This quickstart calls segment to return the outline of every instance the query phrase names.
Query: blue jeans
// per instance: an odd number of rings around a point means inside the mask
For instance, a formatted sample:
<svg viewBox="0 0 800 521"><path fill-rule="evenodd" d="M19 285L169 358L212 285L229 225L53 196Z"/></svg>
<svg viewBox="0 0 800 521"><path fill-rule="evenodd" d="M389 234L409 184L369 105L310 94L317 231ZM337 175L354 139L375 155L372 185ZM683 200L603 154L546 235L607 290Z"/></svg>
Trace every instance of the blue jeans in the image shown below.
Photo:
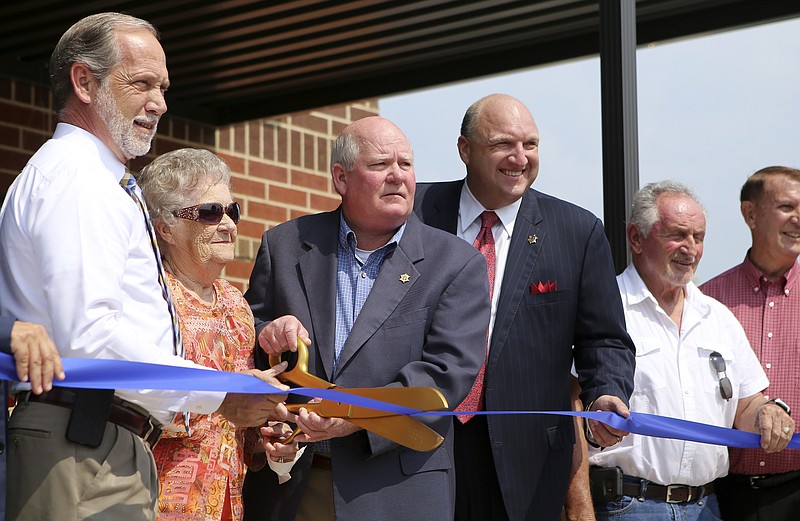
<svg viewBox="0 0 800 521"><path fill-rule="evenodd" d="M640 501L635 497L623 496L621 500L594 504L597 520L629 521L717 521L721 520L716 494L711 494L699 500L687 503L668 503L659 500L647 499Z"/></svg>

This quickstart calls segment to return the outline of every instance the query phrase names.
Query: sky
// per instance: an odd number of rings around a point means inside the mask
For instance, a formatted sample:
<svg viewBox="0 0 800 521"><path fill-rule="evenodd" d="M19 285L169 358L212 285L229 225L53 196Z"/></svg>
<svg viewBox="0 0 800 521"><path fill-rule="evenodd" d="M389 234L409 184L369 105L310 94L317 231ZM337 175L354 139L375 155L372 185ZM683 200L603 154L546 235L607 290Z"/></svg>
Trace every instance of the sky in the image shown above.
<svg viewBox="0 0 800 521"><path fill-rule="evenodd" d="M670 178L684 183L696 192L708 215L704 254L694 280L701 283L742 261L751 242L750 233L739 212L739 190L748 176L760 168L776 164L800 169L800 18L760 26L646 46L637 50L637 74L640 185ZM407 135L415 151L415 169L418 182L462 179L466 173L455 148L460 124L467 106L490 93L505 93L517 97L531 110L540 132L540 171L533 188L583 206L603 219L600 81L599 56L390 96L379 100L380 114L396 123Z"/></svg>

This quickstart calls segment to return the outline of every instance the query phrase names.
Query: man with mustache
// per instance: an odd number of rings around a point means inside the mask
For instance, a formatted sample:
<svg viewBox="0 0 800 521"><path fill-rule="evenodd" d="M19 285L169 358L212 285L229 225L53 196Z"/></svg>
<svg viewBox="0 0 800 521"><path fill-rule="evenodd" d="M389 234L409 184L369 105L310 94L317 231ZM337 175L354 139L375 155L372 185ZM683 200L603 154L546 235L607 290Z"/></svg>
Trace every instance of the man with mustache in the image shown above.
<svg viewBox="0 0 800 521"><path fill-rule="evenodd" d="M160 257L148 229L149 218L140 193L124 167L127 161L148 152L160 117L167 109L164 95L169 85L166 60L155 28L144 20L116 13L102 13L83 18L64 33L51 56L50 70L54 100L59 122L52 138L35 153L9 190L0 215L0 313L43 325L63 357L104 358L197 367L181 357L183 349L168 290L159 283L161 272ZM16 388L17 405L9 422L7 519L154 519L158 488L151 447L157 440L163 424L171 423L177 411L220 412L239 427L262 425L283 396L124 390L82 390L57 387L39 396L20 383ZM259 377L281 386L269 373L253 371Z"/></svg>
<svg viewBox="0 0 800 521"><path fill-rule="evenodd" d="M626 232L633 261L617 279L623 303L628 330L636 346L636 369L630 407L632 411L671 417L758 433L761 437L761 454L778 452L786 447L794 430L794 422L781 407L767 400L761 392L769 383L738 322L725 306L701 293L692 280L703 253L706 219L698 199L688 188L674 181L647 184L636 194ZM590 463L609 470L618 467L623 474L621 490L609 489L604 497L594 497L597 519L655 520L660 519L712 520L720 518L713 482L728 471L727 447L722 446L630 434L618 444L602 451L590 449Z"/></svg>
<svg viewBox="0 0 800 521"><path fill-rule="evenodd" d="M707 282L699 289L726 305L742 324L752 347L770 379L770 386L764 391L767 396L780 398L790 407L800 407L800 372L798 368L800 357L800 289L795 286L800 277L797 259L800 254L800 170L782 166L773 166L759 170L749 177L742 188L740 200L741 212L752 235L752 245L742 263ZM759 450L730 448L731 465L729 475L716 482L723 519L737 521L754 521L766 519L777 521L795 520L800 510L800 451L786 451L776 454L765 454Z"/></svg>

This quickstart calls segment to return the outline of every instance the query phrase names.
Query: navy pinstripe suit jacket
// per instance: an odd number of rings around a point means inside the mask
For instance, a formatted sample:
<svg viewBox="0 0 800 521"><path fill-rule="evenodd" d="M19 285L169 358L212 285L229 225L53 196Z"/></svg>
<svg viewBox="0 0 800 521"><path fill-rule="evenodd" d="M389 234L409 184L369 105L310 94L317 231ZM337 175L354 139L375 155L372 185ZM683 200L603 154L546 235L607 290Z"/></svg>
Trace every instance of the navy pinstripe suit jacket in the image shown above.
<svg viewBox="0 0 800 521"><path fill-rule="evenodd" d="M524 196L516 219L501 288L486 370L485 401L487 410L570 410L570 372L573 359L579 376L584 404L604 394L619 396L626 404L633 388L634 346L627 332L609 246L600 220L589 211L531 189ZM511 520L557 519L565 497L574 440L574 430L571 417L550 415L498 415L487 418L495 466L507 511ZM455 233L462 181L417 184L415 211L426 224ZM532 294L530 285L556 281L556 291Z"/></svg>

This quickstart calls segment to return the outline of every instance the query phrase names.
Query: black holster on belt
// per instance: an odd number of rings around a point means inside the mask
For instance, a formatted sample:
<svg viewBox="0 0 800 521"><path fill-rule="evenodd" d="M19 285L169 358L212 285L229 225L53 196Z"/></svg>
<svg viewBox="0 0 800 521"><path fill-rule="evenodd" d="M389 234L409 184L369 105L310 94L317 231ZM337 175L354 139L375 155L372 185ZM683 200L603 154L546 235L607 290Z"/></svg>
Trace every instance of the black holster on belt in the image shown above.
<svg viewBox="0 0 800 521"><path fill-rule="evenodd" d="M602 503L619 500L623 495L623 473L620 467L608 467L590 466L589 471L590 489L592 497L593 503Z"/></svg>
<svg viewBox="0 0 800 521"><path fill-rule="evenodd" d="M115 390L97 389L75 389L76 397L66 431L66 438L70 441L94 448L98 447L102 441L114 396Z"/></svg>

